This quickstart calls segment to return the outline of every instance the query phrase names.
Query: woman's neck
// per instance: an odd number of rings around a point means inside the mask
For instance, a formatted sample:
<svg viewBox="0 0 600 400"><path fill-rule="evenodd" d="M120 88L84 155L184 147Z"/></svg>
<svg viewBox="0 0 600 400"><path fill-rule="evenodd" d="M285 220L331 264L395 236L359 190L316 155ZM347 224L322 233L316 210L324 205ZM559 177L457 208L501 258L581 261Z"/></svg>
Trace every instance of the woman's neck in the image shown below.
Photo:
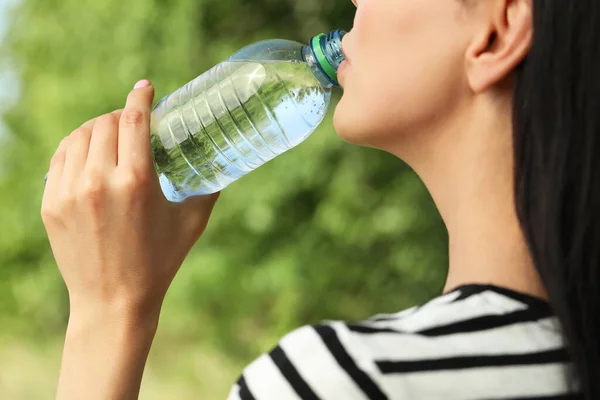
<svg viewBox="0 0 600 400"><path fill-rule="evenodd" d="M450 290L458 286L471 283L492 284L543 298L547 297L544 287L536 271L518 221L514 204L512 129L510 101L502 102L497 99L484 98L455 114L453 121L440 121L446 128L434 127L431 132L420 137L420 143L398 148L396 154L411 165L424 182L431 194L447 227L449 238L449 268L445 291Z"/></svg>

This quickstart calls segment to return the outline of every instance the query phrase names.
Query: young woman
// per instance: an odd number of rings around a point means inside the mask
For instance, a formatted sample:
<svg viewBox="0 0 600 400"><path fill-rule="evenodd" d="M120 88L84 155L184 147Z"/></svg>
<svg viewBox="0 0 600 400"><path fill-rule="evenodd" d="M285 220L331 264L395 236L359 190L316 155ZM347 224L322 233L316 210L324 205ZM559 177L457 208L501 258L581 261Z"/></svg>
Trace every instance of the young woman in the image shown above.
<svg viewBox="0 0 600 400"><path fill-rule="evenodd" d="M345 91L335 113L335 128L345 141L386 150L407 162L426 183L448 228L450 260L445 293L425 305L393 315L378 316L357 324L333 322L303 327L286 336L273 351L251 364L231 391L230 399L595 399L600 398L600 86L600 3L596 0L354 0L357 7L355 25L342 44L349 62L338 72ZM162 300L182 261L205 228L218 195L192 198L181 204L168 203L162 194L153 169L148 136L153 89L148 81L141 81L128 97L125 108L86 123L63 140L52 160L41 212L57 262L69 291L71 306L57 399L134 399L138 395L143 369L157 326Z"/></svg>

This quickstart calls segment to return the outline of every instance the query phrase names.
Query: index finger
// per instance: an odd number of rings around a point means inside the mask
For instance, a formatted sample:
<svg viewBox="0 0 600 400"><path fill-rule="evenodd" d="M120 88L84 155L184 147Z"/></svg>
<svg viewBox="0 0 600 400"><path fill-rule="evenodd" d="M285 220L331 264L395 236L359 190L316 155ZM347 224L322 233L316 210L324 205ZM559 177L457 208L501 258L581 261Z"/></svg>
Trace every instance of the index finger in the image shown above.
<svg viewBox="0 0 600 400"><path fill-rule="evenodd" d="M126 105L121 115L119 125L118 152L118 166L128 168L141 169L141 170L153 168L153 165L150 142L150 116L152 103L154 96L154 89L149 81L145 80L137 83L133 90L129 94Z"/></svg>
<svg viewBox="0 0 600 400"><path fill-rule="evenodd" d="M84 123L81 127L82 128L93 130L94 127L97 120L97 118L94 118ZM97 145L94 145L95 141L97 141L93 135L92 138L92 142L90 145L90 150L95 150L97 149ZM122 111L123 110L116 110L111 113L112 114L116 116L116 117L120 119ZM46 185L50 174L49 172L45 174L44 181L44 185ZM95 157L95 153L96 152L92 151L89 157L88 158L88 164L92 158ZM116 139L115 142L116 144Z"/></svg>

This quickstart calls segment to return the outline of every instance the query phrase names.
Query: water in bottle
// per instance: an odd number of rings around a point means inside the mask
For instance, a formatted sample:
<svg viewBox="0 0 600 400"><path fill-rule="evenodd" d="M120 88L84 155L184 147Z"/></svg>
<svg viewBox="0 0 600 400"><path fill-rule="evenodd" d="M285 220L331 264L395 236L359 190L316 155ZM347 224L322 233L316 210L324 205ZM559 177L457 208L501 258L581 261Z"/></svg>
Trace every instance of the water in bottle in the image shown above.
<svg viewBox="0 0 600 400"><path fill-rule="evenodd" d="M272 40L259 42L246 47L215 67L161 100L153 110L151 124L151 141L154 163L164 195L171 201L178 202L190 196L214 193L306 139L324 119L330 102L332 87L339 86L336 71L343 59L341 40L345 32L338 30L326 35L322 34L313 38L308 45L286 40Z"/></svg>

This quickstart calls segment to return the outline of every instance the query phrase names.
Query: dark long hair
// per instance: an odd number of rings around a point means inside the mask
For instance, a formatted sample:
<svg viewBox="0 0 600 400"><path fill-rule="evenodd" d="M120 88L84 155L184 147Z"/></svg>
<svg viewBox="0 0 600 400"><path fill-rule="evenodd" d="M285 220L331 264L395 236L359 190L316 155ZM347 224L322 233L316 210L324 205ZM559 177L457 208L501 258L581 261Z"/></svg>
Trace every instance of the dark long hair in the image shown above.
<svg viewBox="0 0 600 400"><path fill-rule="evenodd" d="M534 37L531 51L516 73L516 86L514 96L514 120L515 194L517 213L537 269L547 289L552 306L562 325L568 349L574 365L574 380L587 400L600 400L600 0L534 0Z"/></svg>

